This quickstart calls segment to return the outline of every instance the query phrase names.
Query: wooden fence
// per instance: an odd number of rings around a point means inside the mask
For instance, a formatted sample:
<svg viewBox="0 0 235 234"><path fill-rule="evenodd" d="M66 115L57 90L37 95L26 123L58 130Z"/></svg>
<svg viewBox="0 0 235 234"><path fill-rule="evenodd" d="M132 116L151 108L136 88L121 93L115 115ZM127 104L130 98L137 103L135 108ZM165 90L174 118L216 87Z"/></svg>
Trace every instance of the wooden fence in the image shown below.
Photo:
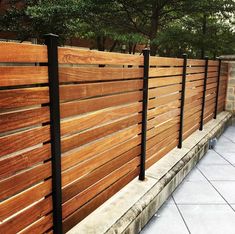
<svg viewBox="0 0 235 234"><path fill-rule="evenodd" d="M0 105L0 233L52 233L65 233L133 179L143 170L151 166L176 146L181 146L181 140L185 139L224 109L227 79L226 68L218 61L152 57L80 50L72 48L59 48L57 57L56 38L52 37L51 43L47 41L47 46L10 43L0 43Z"/></svg>

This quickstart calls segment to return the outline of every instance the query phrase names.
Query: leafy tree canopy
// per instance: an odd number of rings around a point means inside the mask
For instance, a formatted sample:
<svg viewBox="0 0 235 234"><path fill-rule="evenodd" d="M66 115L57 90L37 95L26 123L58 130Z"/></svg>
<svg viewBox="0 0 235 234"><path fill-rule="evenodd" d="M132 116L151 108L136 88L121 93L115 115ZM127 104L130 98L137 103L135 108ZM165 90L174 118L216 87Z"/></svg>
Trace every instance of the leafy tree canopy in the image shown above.
<svg viewBox="0 0 235 234"><path fill-rule="evenodd" d="M186 52L193 57L203 57L207 55L215 57L221 54L230 53L235 53L235 40L234 20L235 4L234 0L198 0L196 1L184 0L89 0L10 0L9 7L0 17L0 25L2 31L16 32L17 39L24 40L34 37L39 39L44 33L52 32L59 35L62 44L71 38L76 37L94 39L96 42L96 48L100 50L120 50L122 44L127 44L129 53L135 51L136 44L150 45L152 55L158 54L164 56L180 56L182 52ZM108 39L113 41L113 45L108 47L106 42Z"/></svg>

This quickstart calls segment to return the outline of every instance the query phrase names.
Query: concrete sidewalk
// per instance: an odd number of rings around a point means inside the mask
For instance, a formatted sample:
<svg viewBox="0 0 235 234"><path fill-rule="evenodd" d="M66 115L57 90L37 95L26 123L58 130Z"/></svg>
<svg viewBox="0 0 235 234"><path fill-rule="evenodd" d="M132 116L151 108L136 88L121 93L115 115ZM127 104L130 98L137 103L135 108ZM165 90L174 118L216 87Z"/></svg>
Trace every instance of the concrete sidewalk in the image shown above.
<svg viewBox="0 0 235 234"><path fill-rule="evenodd" d="M199 234L235 234L235 126L231 126L226 131L219 139L214 150L210 150L199 163L190 173L167 201L149 222L141 232L141 234L182 234L186 233Z"/></svg>

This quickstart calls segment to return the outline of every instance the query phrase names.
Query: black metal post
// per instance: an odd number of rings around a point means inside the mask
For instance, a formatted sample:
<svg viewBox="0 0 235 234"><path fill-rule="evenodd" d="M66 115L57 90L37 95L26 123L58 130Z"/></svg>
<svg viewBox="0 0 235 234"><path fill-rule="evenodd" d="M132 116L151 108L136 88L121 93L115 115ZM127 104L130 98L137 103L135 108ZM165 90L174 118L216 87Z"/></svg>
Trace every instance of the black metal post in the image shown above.
<svg viewBox="0 0 235 234"><path fill-rule="evenodd" d="M146 143L147 125L147 120L148 102L148 87L149 69L149 61L150 51L149 49L145 49L143 50L144 62L144 68L143 87L143 97L142 116L142 126L141 145L141 153L140 170L139 179L143 181L145 178L145 169L146 151Z"/></svg>
<svg viewBox="0 0 235 234"><path fill-rule="evenodd" d="M184 111L185 97L186 80L187 64L187 55L185 54L183 54L184 64L183 62L183 67L182 84L181 101L180 118L180 124L179 135L179 139L178 148L182 148L183 134L184 115Z"/></svg>
<svg viewBox="0 0 235 234"><path fill-rule="evenodd" d="M48 66L49 84L50 106L50 120L51 142L52 168L52 188L53 210L53 225L54 233L58 234L62 234L62 206L61 177L61 151L60 128L60 116L59 93L59 89L58 66L58 35L48 34L45 37L45 44L47 45L48 55Z"/></svg>
<svg viewBox="0 0 235 234"><path fill-rule="evenodd" d="M219 64L218 73L217 84L216 97L215 110L214 115L214 119L216 119L217 115L218 103L219 93L220 79L221 65L221 59L219 59Z"/></svg>
<svg viewBox="0 0 235 234"><path fill-rule="evenodd" d="M204 118L205 103L206 95L207 82L208 70L208 61L209 59L206 55L205 60L205 70L204 81L203 92L202 107L201 115L200 126L199 130L201 131L203 130Z"/></svg>

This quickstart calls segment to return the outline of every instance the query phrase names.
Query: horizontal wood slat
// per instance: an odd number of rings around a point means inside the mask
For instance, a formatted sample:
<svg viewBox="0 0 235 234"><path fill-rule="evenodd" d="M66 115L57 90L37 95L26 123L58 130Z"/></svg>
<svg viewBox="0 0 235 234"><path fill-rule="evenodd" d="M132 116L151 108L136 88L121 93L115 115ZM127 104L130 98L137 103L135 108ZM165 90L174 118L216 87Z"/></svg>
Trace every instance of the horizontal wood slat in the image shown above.
<svg viewBox="0 0 235 234"><path fill-rule="evenodd" d="M165 95L169 95L173 93L178 93L181 89L182 85L180 84L177 85L167 86L151 89L149 89L148 93L148 97L150 98L159 97Z"/></svg>
<svg viewBox="0 0 235 234"><path fill-rule="evenodd" d="M129 162L113 172L98 183L95 184L82 192L67 202L63 204L63 218L65 218L70 214L87 202L93 197L101 192L120 178L126 175L127 174L139 165L139 158L135 158Z"/></svg>
<svg viewBox="0 0 235 234"><path fill-rule="evenodd" d="M188 59L187 61L187 65L190 66L205 66L205 60L192 59Z"/></svg>
<svg viewBox="0 0 235 234"><path fill-rule="evenodd" d="M81 114L90 112L111 107L120 105L124 105L130 103L141 101L143 96L141 91L135 91L137 92L125 93L127 94L112 95L110 96L97 98L86 100L74 102L65 103L61 104L61 116L62 118Z"/></svg>
<svg viewBox="0 0 235 234"><path fill-rule="evenodd" d="M44 164L39 164L39 165L29 170L23 172L0 182L0 199L4 199L21 191L36 183L37 183L51 176L51 162L48 162Z"/></svg>
<svg viewBox="0 0 235 234"><path fill-rule="evenodd" d="M169 152L176 147L178 143L178 139L174 139L176 140L171 141L171 143L166 145L165 147L160 149L159 151L146 161L146 168L148 168L154 164L158 161Z"/></svg>
<svg viewBox="0 0 235 234"><path fill-rule="evenodd" d="M42 217L42 218L38 220L34 223L32 224L27 228L22 231L21 234L34 233L42 233L53 234L53 231L47 231L50 230L52 228L53 222L53 216L51 213L47 215Z"/></svg>
<svg viewBox="0 0 235 234"><path fill-rule="evenodd" d="M138 102L139 103L134 103L129 105L118 107L113 108L109 108L104 110L93 112L89 114L80 116L79 117L66 120L61 121L61 135L63 136L67 134L71 134L77 132L90 128L112 121L126 117L126 116L135 114L141 111L142 109L142 103Z"/></svg>
<svg viewBox="0 0 235 234"><path fill-rule="evenodd" d="M124 81L110 82L100 83L86 84L70 85L66 85L60 86L60 99L63 100L72 100L76 99L87 98L97 96L110 95L112 94L125 92L139 90L143 88L143 81L141 80L134 80L132 81Z"/></svg>
<svg viewBox="0 0 235 234"><path fill-rule="evenodd" d="M97 141L95 141L83 147L79 148L76 150L66 153L62 158L62 168L63 170L67 169L72 166L83 161L95 156L96 155L103 152L104 151L130 139L137 136L141 131L141 127L140 125L138 126L133 126L122 131L118 132L115 134L108 136Z"/></svg>
<svg viewBox="0 0 235 234"><path fill-rule="evenodd" d="M158 152L168 144L170 143L168 142L173 142L178 139L178 134L179 136L178 132L176 132L172 134L165 138L163 141L159 142L156 144L151 148L146 151L147 160L147 162L149 158L150 158Z"/></svg>
<svg viewBox="0 0 235 234"><path fill-rule="evenodd" d="M148 128L151 128L159 124L160 123L162 123L172 118L180 115L180 109L177 109L173 110L169 112L167 112L152 119L148 121Z"/></svg>
<svg viewBox="0 0 235 234"><path fill-rule="evenodd" d="M140 123L142 119L142 115L140 115L142 114L136 115L119 120L103 126L97 127L81 133L67 137L62 139L61 144L61 148L62 152L65 152L78 147L84 144L86 144L93 141L114 133L121 130L129 127L136 124Z"/></svg>
<svg viewBox="0 0 235 234"><path fill-rule="evenodd" d="M34 205L15 216L5 222L1 224L1 229L2 233L6 233L13 234L17 233L39 219L43 216L49 213L52 209L52 198L50 195L49 197L40 201Z"/></svg>
<svg viewBox="0 0 235 234"><path fill-rule="evenodd" d="M49 113L49 107L43 107L41 108L37 108L29 110L20 111L9 113L4 114L0 114L0 133L18 129L35 125L47 122L49 122L50 118Z"/></svg>
<svg viewBox="0 0 235 234"><path fill-rule="evenodd" d="M16 196L3 202L0 206L1 209L0 218L1 221L13 215L14 214L30 205L51 193L52 190L51 187L52 182L50 178L49 180L48 180L37 185L16 195Z"/></svg>
<svg viewBox="0 0 235 234"><path fill-rule="evenodd" d="M186 81L189 81L200 80L204 79L205 75L204 73L200 73L198 74L188 74L186 77Z"/></svg>
<svg viewBox="0 0 235 234"><path fill-rule="evenodd" d="M0 67L0 87L13 86L22 85L26 85L39 84L48 83L48 68L45 66L7 66L3 67Z"/></svg>
<svg viewBox="0 0 235 234"><path fill-rule="evenodd" d="M58 59L59 63L64 64L95 64L124 65L143 65L143 56L139 55L132 55L126 54L105 52L88 50L84 50L72 48L60 47L58 53Z"/></svg>
<svg viewBox="0 0 235 234"><path fill-rule="evenodd" d="M163 106L158 107L150 110L148 110L147 117L148 115L148 119L149 119L153 117L167 112L180 107L180 100L176 100L176 101L171 102Z"/></svg>
<svg viewBox="0 0 235 234"><path fill-rule="evenodd" d="M132 180L139 174L139 168L136 168L136 169L130 172L121 178L116 182L110 186L105 190L104 190L93 199L86 203L86 204L76 211L74 213L64 220L63 225L63 231L65 232L72 228L74 226L80 221L93 211L117 192Z"/></svg>
<svg viewBox="0 0 235 234"><path fill-rule="evenodd" d="M203 67L187 67L186 71L188 74L193 73L204 73L205 72L205 68Z"/></svg>
<svg viewBox="0 0 235 234"><path fill-rule="evenodd" d="M0 169L1 167L0 174L0 180L13 175L20 171L27 169L38 163L48 160L51 157L50 144L46 144L41 147L36 148L31 150L24 153L21 153L14 156L9 157L5 157L1 159L0 160Z"/></svg>
<svg viewBox="0 0 235 234"><path fill-rule="evenodd" d="M174 126L178 126L179 128L179 123L180 121L178 117L177 117L170 119L163 123L158 123L160 124L154 127L156 128L153 128L147 131L147 139L148 139L152 137L156 136L156 135L161 133L167 129L168 129Z"/></svg>
<svg viewBox="0 0 235 234"><path fill-rule="evenodd" d="M208 63L209 66L218 66L219 65L219 61L217 60L218 61L214 60L209 60Z"/></svg>
<svg viewBox="0 0 235 234"><path fill-rule="evenodd" d="M149 100L148 106L149 110L151 108L157 107L161 105L165 105L173 101L177 100L181 98L181 94L179 93L175 93L177 94L174 94L167 96L160 97L156 99L153 99Z"/></svg>
<svg viewBox="0 0 235 234"><path fill-rule="evenodd" d="M47 61L47 47L42 45L34 45L21 43L1 42L0 43L0 52L1 50L0 58L0 62L7 62L16 63L20 62L25 63L31 63L42 62L46 63Z"/></svg>
<svg viewBox="0 0 235 234"><path fill-rule="evenodd" d="M182 76L177 76L173 77L169 77L159 78L155 78L149 79L149 88L156 87L166 86L169 85L178 84L182 82Z"/></svg>
<svg viewBox="0 0 235 234"><path fill-rule="evenodd" d="M7 109L21 107L44 104L45 103L49 103L49 91L48 87L40 87L36 88L26 88L22 89L4 90L0 90L0 108L3 109Z"/></svg>
<svg viewBox="0 0 235 234"><path fill-rule="evenodd" d="M150 58L149 62L151 66L183 66L183 59L179 58L172 58L162 57L158 57L150 56Z"/></svg>
<svg viewBox="0 0 235 234"><path fill-rule="evenodd" d="M149 77L165 76L178 75L182 74L183 72L183 68L181 67L172 67L170 68L149 68Z"/></svg>
<svg viewBox="0 0 235 234"><path fill-rule="evenodd" d="M140 147L141 139L139 135L138 137L128 140L114 147L109 150L104 152L77 165L70 170L66 171L64 175L69 173L70 171L80 179L75 181L67 186L63 190L63 202L64 202L70 199L81 191L85 189L104 177L112 171L114 167L118 169L115 162L120 162L122 165L140 154Z"/></svg>
<svg viewBox="0 0 235 234"><path fill-rule="evenodd" d="M128 68L98 67L59 67L59 80L61 83L70 82L92 81L96 81L117 80L122 80L131 79L142 78L143 76L143 68Z"/></svg>
<svg viewBox="0 0 235 234"><path fill-rule="evenodd" d="M6 136L0 137L0 157L14 152L19 151L28 147L31 147L38 144L49 141L50 139L50 128L49 126L46 126L42 127L38 127L34 129L29 130L18 133L13 134Z"/></svg>
<svg viewBox="0 0 235 234"><path fill-rule="evenodd" d="M171 135L177 133L178 135L178 125L175 125L171 127L162 132L147 140L146 145L147 150L151 148L157 144L155 143L161 142Z"/></svg>

